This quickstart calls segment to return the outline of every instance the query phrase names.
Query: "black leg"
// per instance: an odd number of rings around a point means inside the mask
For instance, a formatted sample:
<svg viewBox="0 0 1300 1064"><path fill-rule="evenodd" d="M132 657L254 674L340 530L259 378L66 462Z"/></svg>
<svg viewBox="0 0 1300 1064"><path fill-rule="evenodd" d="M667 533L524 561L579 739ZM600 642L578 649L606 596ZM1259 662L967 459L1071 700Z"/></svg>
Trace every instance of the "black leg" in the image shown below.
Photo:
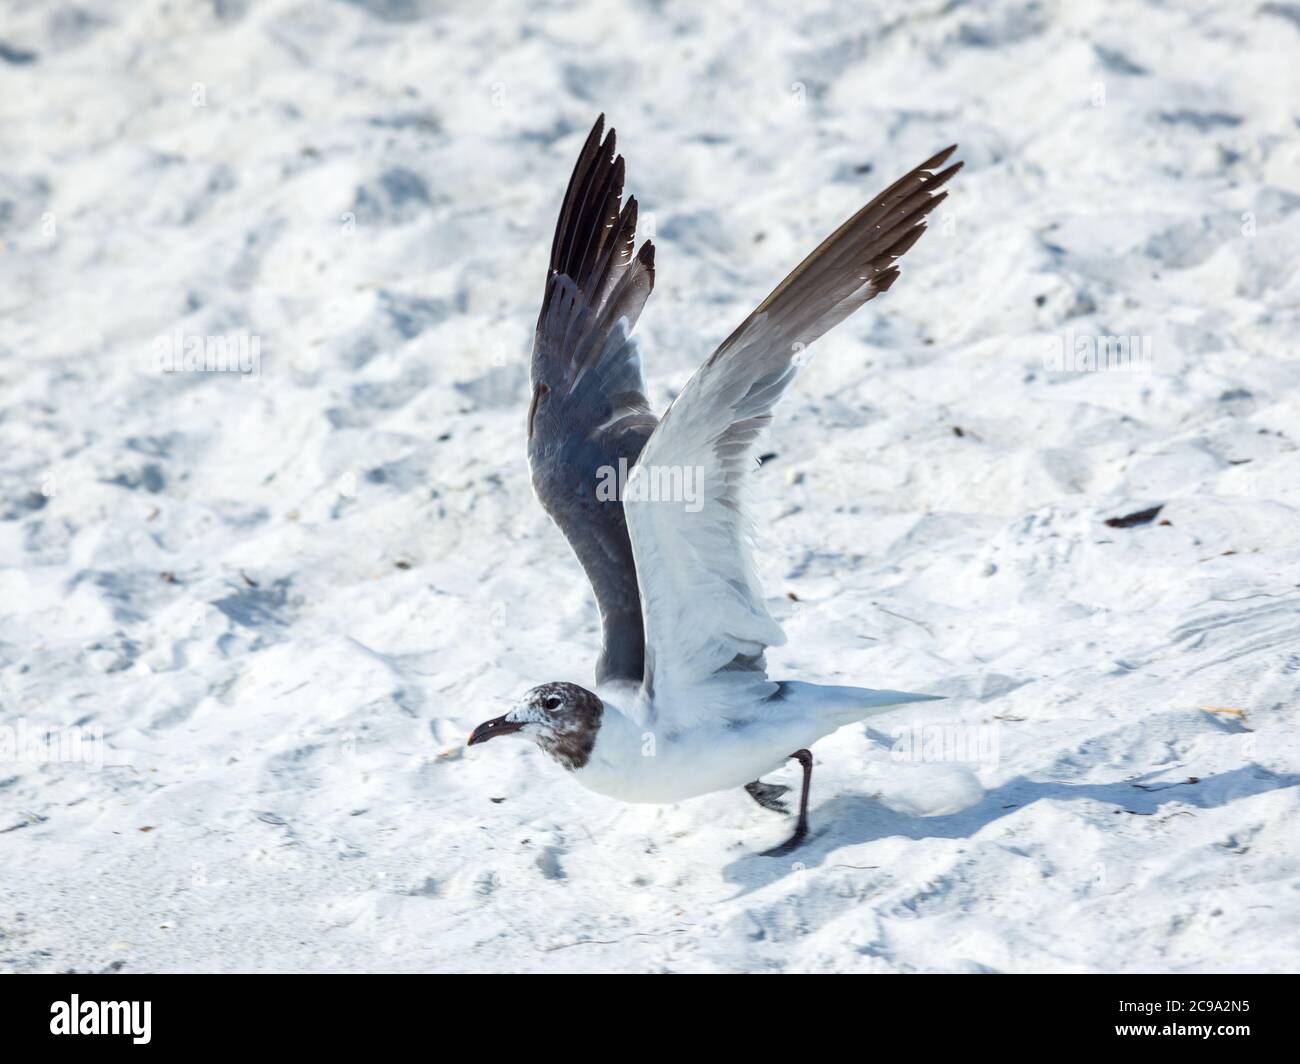
<svg viewBox="0 0 1300 1064"><path fill-rule="evenodd" d="M763 852L763 856L783 856L792 852L804 842L808 833L808 806L812 767L812 754L806 749L801 749L789 756L799 761L803 769L803 779L798 819L794 833L790 839L780 846Z"/></svg>
<svg viewBox="0 0 1300 1064"><path fill-rule="evenodd" d="M744 789L755 802L764 808L788 816L789 810L786 803L781 796L790 790L789 786L765 783L759 779L745 785Z"/></svg>

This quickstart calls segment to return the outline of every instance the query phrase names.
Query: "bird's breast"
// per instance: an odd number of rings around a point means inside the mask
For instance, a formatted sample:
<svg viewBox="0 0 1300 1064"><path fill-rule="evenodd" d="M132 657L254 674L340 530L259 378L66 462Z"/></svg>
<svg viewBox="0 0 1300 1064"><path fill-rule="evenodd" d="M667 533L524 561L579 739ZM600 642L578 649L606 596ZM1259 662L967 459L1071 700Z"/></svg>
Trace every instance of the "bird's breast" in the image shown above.
<svg viewBox="0 0 1300 1064"><path fill-rule="evenodd" d="M588 789L623 801L641 803L671 803L711 792L739 787L780 766L791 751L784 749L785 741L777 736L765 735L762 729L736 729L718 725L661 736L626 719L616 722L614 727L602 726L588 762L573 774Z"/></svg>

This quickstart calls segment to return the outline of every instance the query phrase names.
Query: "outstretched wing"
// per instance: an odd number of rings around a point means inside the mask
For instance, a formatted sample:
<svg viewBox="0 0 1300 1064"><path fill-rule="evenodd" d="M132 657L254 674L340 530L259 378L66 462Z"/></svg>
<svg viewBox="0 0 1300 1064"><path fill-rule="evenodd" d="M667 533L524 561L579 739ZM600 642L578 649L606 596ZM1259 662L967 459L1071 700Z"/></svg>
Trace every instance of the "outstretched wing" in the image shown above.
<svg viewBox="0 0 1300 1064"><path fill-rule="evenodd" d="M871 201L830 236L773 291L690 379L646 444L624 494L647 630L645 693L670 714L689 716L718 711L735 697L735 684L753 685L753 696L774 688L765 675L764 648L785 642L783 632L767 611L751 558L751 528L741 500L746 472L755 465L756 439L771 419L771 411L796 372L799 352L895 281L900 273L894 262L921 237L925 216L947 196L935 193L962 165L935 172L955 150L955 145L927 160Z"/></svg>
<svg viewBox="0 0 1300 1064"><path fill-rule="evenodd" d="M645 395L637 346L630 334L654 285L653 246L648 241L633 255L638 205L633 197L621 205L625 161L615 154L615 131L602 140L603 114L596 121L573 171L557 224L531 365L532 397L528 418L528 453L534 488L544 508L562 529L592 585L602 618L603 643L595 680L643 680L644 637L635 566L616 478L630 470L656 424Z"/></svg>

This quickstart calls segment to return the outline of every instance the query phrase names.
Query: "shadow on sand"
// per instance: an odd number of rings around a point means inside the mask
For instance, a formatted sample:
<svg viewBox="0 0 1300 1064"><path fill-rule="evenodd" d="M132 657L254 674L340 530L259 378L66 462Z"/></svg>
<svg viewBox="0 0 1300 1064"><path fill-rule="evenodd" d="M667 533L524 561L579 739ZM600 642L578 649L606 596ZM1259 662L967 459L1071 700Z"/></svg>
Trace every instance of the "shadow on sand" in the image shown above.
<svg viewBox="0 0 1300 1064"><path fill-rule="evenodd" d="M742 886L741 895L768 885L795 872L822 866L841 847L896 836L913 840L969 838L987 826L1040 800L1088 801L1111 807L1114 815L1152 816L1169 804L1209 810L1257 794L1300 785L1300 775L1275 773L1254 764L1192 782L1170 777L1167 769L1112 783L1098 784L1038 781L1019 776L986 793L980 802L956 813L931 817L917 817L895 812L865 794L840 795L810 810L812 833L803 847L783 858L771 858L754 851L736 859L723 870L725 880Z"/></svg>

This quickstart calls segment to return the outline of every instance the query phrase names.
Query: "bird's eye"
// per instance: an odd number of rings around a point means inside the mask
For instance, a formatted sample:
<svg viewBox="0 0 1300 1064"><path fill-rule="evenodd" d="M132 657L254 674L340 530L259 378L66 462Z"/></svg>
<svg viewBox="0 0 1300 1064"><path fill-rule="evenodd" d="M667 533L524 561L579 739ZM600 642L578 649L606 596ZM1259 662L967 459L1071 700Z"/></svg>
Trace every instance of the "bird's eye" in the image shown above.
<svg viewBox="0 0 1300 1064"><path fill-rule="evenodd" d="M543 701L543 707L548 710L554 710L559 708L562 703L562 698L552 695L546 697Z"/></svg>

